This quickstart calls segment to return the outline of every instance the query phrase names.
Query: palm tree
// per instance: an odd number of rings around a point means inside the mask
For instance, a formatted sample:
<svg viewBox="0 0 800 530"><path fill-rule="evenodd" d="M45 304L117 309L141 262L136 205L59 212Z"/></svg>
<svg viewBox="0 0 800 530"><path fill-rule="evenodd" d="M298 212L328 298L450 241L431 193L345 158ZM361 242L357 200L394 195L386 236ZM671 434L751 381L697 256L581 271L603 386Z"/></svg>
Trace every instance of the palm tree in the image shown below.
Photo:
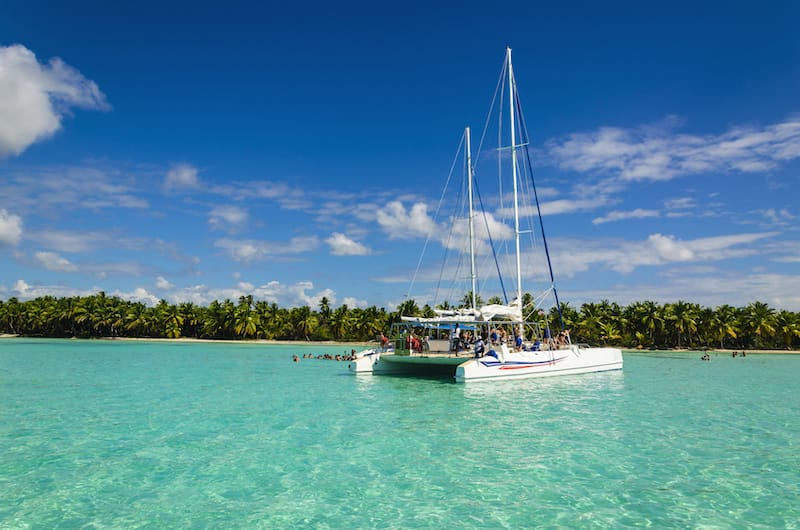
<svg viewBox="0 0 800 530"><path fill-rule="evenodd" d="M252 296L244 297L240 297L239 303L234 312L233 323L234 321L234 330L237 336L245 339L256 336L258 328L258 315L253 311L252 300Z"/></svg>
<svg viewBox="0 0 800 530"><path fill-rule="evenodd" d="M460 308L472 308L472 298L473 294L470 289L464 296L461 300ZM480 295L476 293L475 298L475 306L478 307L485 305Z"/></svg>
<svg viewBox="0 0 800 530"><path fill-rule="evenodd" d="M344 304L332 312L331 320L331 327L334 337L339 340L350 337L351 330L354 328L355 321L347 305Z"/></svg>
<svg viewBox="0 0 800 530"><path fill-rule="evenodd" d="M663 324L663 315L660 307L654 301L644 301L641 306L642 313L640 321L649 336L650 345L655 345L655 338L656 334L661 328Z"/></svg>
<svg viewBox="0 0 800 530"><path fill-rule="evenodd" d="M671 308L671 319L677 332L677 347L681 348L681 338L682 334L687 334L690 338L692 333L697 332L696 309L696 305L680 300L673 304L668 304Z"/></svg>
<svg viewBox="0 0 800 530"><path fill-rule="evenodd" d="M178 307L174 305L170 305L166 300L161 299L155 309L155 313L162 330L163 336L170 338L180 338L184 319Z"/></svg>
<svg viewBox="0 0 800 530"><path fill-rule="evenodd" d="M298 334L304 337L306 341L310 340L309 336L312 335L318 324L318 318L313 314L308 306L304 306L299 308L295 308L292 312L292 322L294 322L295 329Z"/></svg>
<svg viewBox="0 0 800 530"><path fill-rule="evenodd" d="M604 322L600 310L599 304L593 303L584 303L581 307L579 315L579 326L576 334L588 342L596 343L600 336L599 331Z"/></svg>
<svg viewBox="0 0 800 530"><path fill-rule="evenodd" d="M125 317L125 323L124 328L135 336L140 337L145 336L149 336L149 329L150 321L148 308L143 303L139 302L130 305L127 310Z"/></svg>
<svg viewBox="0 0 800 530"><path fill-rule="evenodd" d="M256 311L259 317L260 330L259 334L269 339L278 339L291 334L289 330L291 326L286 310L282 309L275 303L258 302L256 305Z"/></svg>
<svg viewBox="0 0 800 530"><path fill-rule="evenodd" d="M324 296L320 299L319 308L320 324L325 325L329 322L331 315L332 311L329 304L329 299Z"/></svg>
<svg viewBox="0 0 800 530"><path fill-rule="evenodd" d="M604 343L614 343L623 337L622 336L621 332L614 321L610 321L603 323L600 327L600 337Z"/></svg>
<svg viewBox="0 0 800 530"><path fill-rule="evenodd" d="M397 308L397 312L399 316L418 316L420 311L414 299L408 299L401 303Z"/></svg>
<svg viewBox="0 0 800 530"><path fill-rule="evenodd" d="M783 339L783 346L787 349L791 349L794 338L800 337L800 319L797 314L782 309L776 316L775 321L777 331L780 332Z"/></svg>
<svg viewBox="0 0 800 530"><path fill-rule="evenodd" d="M775 334L775 311L766 304L761 302L753 302L744 308L742 316L743 326L747 336L748 341L758 346L763 345L766 338Z"/></svg>
<svg viewBox="0 0 800 530"><path fill-rule="evenodd" d="M737 338L738 332L738 319L736 309L728 305L724 305L716 308L711 324L711 328L714 335L720 344L720 348L724 349L724 341L726 337Z"/></svg>

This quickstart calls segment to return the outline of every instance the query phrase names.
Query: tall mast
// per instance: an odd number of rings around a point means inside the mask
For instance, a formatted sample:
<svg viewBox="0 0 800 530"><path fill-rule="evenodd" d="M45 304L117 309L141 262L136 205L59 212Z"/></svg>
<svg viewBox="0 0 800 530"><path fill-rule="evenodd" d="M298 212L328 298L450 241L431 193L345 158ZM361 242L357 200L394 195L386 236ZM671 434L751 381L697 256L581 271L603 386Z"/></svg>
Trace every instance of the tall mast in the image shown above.
<svg viewBox="0 0 800 530"><path fill-rule="evenodd" d="M517 283L517 299L519 304L522 304L522 296L520 242L519 211L518 199L517 150L515 124L516 120L515 115L515 85L511 57L511 48L507 46L507 62L509 93L509 105L511 148L512 171L515 227L515 239Z"/></svg>
<svg viewBox="0 0 800 530"><path fill-rule="evenodd" d="M468 187L468 197L469 215L468 219L469 231L470 266L471 282L471 306L474 311L476 308L476 282L476 270L475 263L474 240L473 205L473 171L471 159L471 141L470 128L466 126L465 133L465 155L467 167Z"/></svg>

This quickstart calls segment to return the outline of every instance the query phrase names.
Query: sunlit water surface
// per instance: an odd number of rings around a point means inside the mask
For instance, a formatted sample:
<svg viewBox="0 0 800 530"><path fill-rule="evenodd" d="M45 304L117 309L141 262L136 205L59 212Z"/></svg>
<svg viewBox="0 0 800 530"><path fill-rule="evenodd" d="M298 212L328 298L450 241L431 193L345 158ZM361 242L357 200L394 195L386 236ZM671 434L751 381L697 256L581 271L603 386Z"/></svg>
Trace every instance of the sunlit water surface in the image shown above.
<svg viewBox="0 0 800 530"><path fill-rule="evenodd" d="M445 380L350 375L345 362L305 359L292 363L291 354L344 353L346 346L322 346L4 339L0 341L0 528L535 528L798 528L800 511L800 356L713 356L710 362L699 361L700 354L625 354L625 371L534 380L457 385Z"/></svg>

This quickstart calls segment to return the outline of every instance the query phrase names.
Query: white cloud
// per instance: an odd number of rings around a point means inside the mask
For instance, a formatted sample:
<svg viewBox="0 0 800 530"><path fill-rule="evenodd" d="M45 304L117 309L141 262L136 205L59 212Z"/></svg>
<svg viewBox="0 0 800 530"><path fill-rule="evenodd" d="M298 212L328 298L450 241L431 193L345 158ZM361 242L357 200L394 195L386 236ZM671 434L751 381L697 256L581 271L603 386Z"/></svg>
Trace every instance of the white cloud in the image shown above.
<svg viewBox="0 0 800 530"><path fill-rule="evenodd" d="M514 236L514 229L497 218L490 212L477 215L473 223L475 252L480 255L490 252L491 248L489 241L490 237L495 242L511 240ZM459 218L454 220L451 230L440 230L435 236L440 239L442 246L451 249L457 250L463 253L469 253L469 223L467 218Z"/></svg>
<svg viewBox="0 0 800 530"><path fill-rule="evenodd" d="M357 255L361 256L370 254L370 250L365 246L351 239L342 233L335 232L324 241L329 245L331 254L333 255L342 256Z"/></svg>
<svg viewBox="0 0 800 530"><path fill-rule="evenodd" d="M690 209L695 208L696 204L694 199L689 197L682 197L664 201L664 207L669 210L686 209Z"/></svg>
<svg viewBox="0 0 800 530"><path fill-rule="evenodd" d="M548 141L547 148L554 162L563 168L584 172L596 172L614 175L625 181L650 180L668 180L682 176L720 171L759 172L775 168L781 162L800 157L800 116L794 116L780 123L761 127L735 127L719 135L700 135L678 134L673 131L677 121L669 118L662 126L648 126L632 129L602 127L593 132L569 134L565 139Z"/></svg>
<svg viewBox="0 0 800 530"><path fill-rule="evenodd" d="M194 188L199 185L198 170L193 166L186 164L179 164L170 169L166 174L164 184L164 188L167 190L174 190L184 188Z"/></svg>
<svg viewBox="0 0 800 530"><path fill-rule="evenodd" d="M94 287L87 289L79 289L65 286L39 285L31 285L22 279L18 279L14 284L12 288L8 290L4 289L8 296L14 296L21 300L27 300L39 297L48 296L60 297L83 296L89 296L96 293L101 289Z"/></svg>
<svg viewBox="0 0 800 530"><path fill-rule="evenodd" d="M7 200L21 208L28 208L50 213L73 209L129 208L142 209L148 207L148 201L135 195L137 191L123 180L132 181L131 173L136 173L136 170L122 170L111 167L100 167L93 165L66 166L55 166L37 167L15 172L9 175L7 185L3 190Z"/></svg>
<svg viewBox="0 0 800 530"><path fill-rule="evenodd" d="M39 243L44 247L62 252L69 252L74 253L85 252L89 252L99 247L108 245L111 239L109 235L97 232L81 233L61 231L44 231L31 234L30 239Z"/></svg>
<svg viewBox="0 0 800 530"><path fill-rule="evenodd" d="M690 261L695 257L695 253L693 249L694 245L678 240L673 236L666 236L659 234L651 234L648 238L646 247L655 254L657 260L662 262L673 261Z"/></svg>
<svg viewBox="0 0 800 530"><path fill-rule="evenodd" d="M257 287L248 282L239 282L235 287L227 288L211 288L203 284L175 290L165 297L173 303L191 302L196 304L205 305L214 300L223 300L227 299L235 301L242 296L252 295L256 301L263 300L287 308L307 305L312 308L317 308L321 299L327 297L331 306L336 306L336 292L331 289L321 289L313 293L307 293L315 288L311 281L302 281L291 284L283 284L277 281L271 281Z"/></svg>
<svg viewBox="0 0 800 530"><path fill-rule="evenodd" d="M628 219L636 219L652 217L657 217L660 215L658 211L638 208L631 211L613 211L602 217L599 217L592 220L592 224L600 224L608 222L618 221Z"/></svg>
<svg viewBox="0 0 800 530"><path fill-rule="evenodd" d="M561 295L569 297L573 306L579 306L582 302L606 299L625 304L645 300L652 300L663 303L688 300L710 308L725 304L742 307L756 300L762 301L773 307L795 311L800 310L800 275L762 273L746 274L716 270L712 272L688 273L683 268L673 274L667 274L660 277L658 282L650 283L639 283L623 289L615 288L606 288L574 293L566 293L562 290Z"/></svg>
<svg viewBox="0 0 800 530"><path fill-rule="evenodd" d="M391 201L376 212L376 220L383 230L393 239L399 239L421 237L425 237L429 235L435 225L434 221L427 213L427 206L423 203L414 204L408 212L404 205L399 201Z"/></svg>
<svg viewBox="0 0 800 530"><path fill-rule="evenodd" d="M231 258L237 261L247 262L258 260L308 252L318 247L319 241L314 235L306 237L296 237L286 242L274 242L254 240L237 240L225 238L217 240L214 244L215 247L225 250Z"/></svg>
<svg viewBox="0 0 800 530"><path fill-rule="evenodd" d="M235 231L243 227L247 222L249 218L249 214L246 209L231 205L222 205L212 209L209 215L209 223L212 228Z"/></svg>
<svg viewBox="0 0 800 530"><path fill-rule="evenodd" d="M345 297L343 300L343 304L348 306L348 308L359 308L363 309L369 306L369 304L366 300L360 299L353 297Z"/></svg>
<svg viewBox="0 0 800 530"><path fill-rule="evenodd" d="M78 71L57 58L53 58L46 64L40 64L33 52L20 44L0 48L0 158L19 154L35 142L51 136L61 128L61 120L71 107L99 110L106 110L110 108L104 95L93 81L87 79Z"/></svg>
<svg viewBox="0 0 800 530"><path fill-rule="evenodd" d="M48 270L60 272L74 272L78 270L76 266L68 260L58 254L51 252L36 252L34 256L37 262L43 267Z"/></svg>
<svg viewBox="0 0 800 530"><path fill-rule="evenodd" d="M777 232L760 232L701 238L690 240L680 240L671 235L653 234L643 241L619 241L611 240L573 241L561 240L550 248L555 254L553 261L560 277L570 277L598 266L626 274L645 266L658 266L674 263L706 263L755 255L760 251L752 245L757 241L777 236Z"/></svg>
<svg viewBox="0 0 800 530"><path fill-rule="evenodd" d="M166 290L171 289L175 286L167 280L162 276L158 276L156 279L156 288Z"/></svg>
<svg viewBox="0 0 800 530"><path fill-rule="evenodd" d="M759 213L764 216L765 223L769 225L778 226L789 226L794 224L796 216L792 214L786 209L780 209L771 208L763 210L757 210L756 213Z"/></svg>
<svg viewBox="0 0 800 530"><path fill-rule="evenodd" d="M137 287L132 291L128 292L117 290L110 293L110 295L119 297L121 299L133 302L141 302L147 305L152 306L157 305L160 300L160 298L141 287Z"/></svg>
<svg viewBox="0 0 800 530"><path fill-rule="evenodd" d="M23 223L21 217L10 213L4 209L0 209L0 246L16 246L19 242L21 238L23 230Z"/></svg>

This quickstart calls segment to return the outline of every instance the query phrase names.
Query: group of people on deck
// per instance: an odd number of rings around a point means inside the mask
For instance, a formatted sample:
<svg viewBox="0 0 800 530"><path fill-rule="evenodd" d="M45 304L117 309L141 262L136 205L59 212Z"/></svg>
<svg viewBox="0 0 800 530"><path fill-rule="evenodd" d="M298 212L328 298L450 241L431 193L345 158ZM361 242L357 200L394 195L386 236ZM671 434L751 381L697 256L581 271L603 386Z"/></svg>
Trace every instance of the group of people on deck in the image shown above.
<svg viewBox="0 0 800 530"><path fill-rule="evenodd" d="M451 351L456 353L463 350L470 350L470 344L476 357L482 357L485 351L493 351L491 347L509 343L507 330L500 328L492 328L489 332L485 342L483 336L479 331L474 342L470 331L462 331L457 323L451 337ZM543 343L537 340L527 347L520 333L514 332L513 347L515 351L537 351L541 349L551 350L572 344L569 336L570 330L563 330L553 337L548 326L544 331Z"/></svg>

